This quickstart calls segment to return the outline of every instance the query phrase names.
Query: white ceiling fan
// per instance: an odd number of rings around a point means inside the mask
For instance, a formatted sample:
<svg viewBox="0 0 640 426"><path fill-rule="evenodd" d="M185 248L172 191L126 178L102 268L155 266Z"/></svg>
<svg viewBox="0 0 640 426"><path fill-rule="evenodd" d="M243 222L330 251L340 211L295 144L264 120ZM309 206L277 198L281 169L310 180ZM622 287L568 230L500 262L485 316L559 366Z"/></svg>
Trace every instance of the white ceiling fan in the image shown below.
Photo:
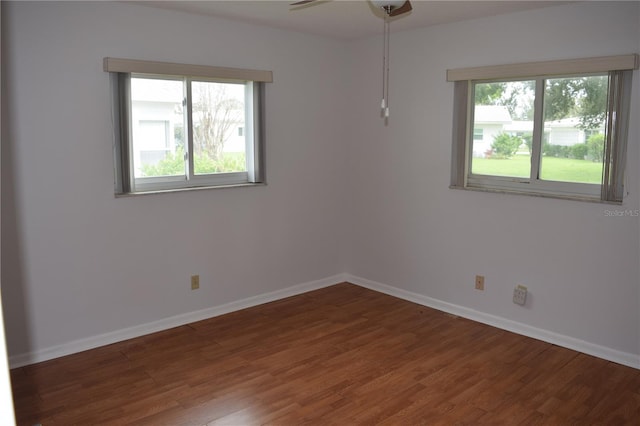
<svg viewBox="0 0 640 426"><path fill-rule="evenodd" d="M382 9L388 16L393 17L409 12L413 9L409 0L369 0L375 6ZM320 0L301 0L303 1L298 1L291 4L293 6L297 6L312 3L319 1Z"/></svg>
<svg viewBox="0 0 640 426"><path fill-rule="evenodd" d="M383 78L382 91L381 114L387 123L389 116L389 64L390 18L398 16L409 12L413 9L409 0L369 0L374 6L381 9L385 12L384 17L384 30L383 53ZM298 6L316 2L320 0L304 0L291 3L292 6Z"/></svg>

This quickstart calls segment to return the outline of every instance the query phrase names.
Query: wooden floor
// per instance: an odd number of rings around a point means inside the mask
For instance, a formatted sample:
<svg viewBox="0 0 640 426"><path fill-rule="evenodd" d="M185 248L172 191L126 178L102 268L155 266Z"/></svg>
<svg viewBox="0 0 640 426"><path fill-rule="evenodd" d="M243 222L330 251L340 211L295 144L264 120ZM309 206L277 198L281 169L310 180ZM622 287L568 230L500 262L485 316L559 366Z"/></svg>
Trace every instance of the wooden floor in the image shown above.
<svg viewBox="0 0 640 426"><path fill-rule="evenodd" d="M162 332L11 371L18 424L33 426L112 424L117 425L245 425L262 424L285 425L323 425L506 424L596 424L605 425L640 424L640 371L470 321L348 284L339 285Z"/></svg>

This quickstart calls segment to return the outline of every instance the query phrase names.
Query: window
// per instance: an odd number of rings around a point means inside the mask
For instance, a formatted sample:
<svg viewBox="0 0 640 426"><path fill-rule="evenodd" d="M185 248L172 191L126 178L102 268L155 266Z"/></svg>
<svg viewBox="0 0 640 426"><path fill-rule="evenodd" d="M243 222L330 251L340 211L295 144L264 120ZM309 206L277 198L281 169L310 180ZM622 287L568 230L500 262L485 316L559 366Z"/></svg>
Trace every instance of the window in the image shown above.
<svg viewBox="0 0 640 426"><path fill-rule="evenodd" d="M156 164L164 161L171 152L171 143L172 139L169 136L170 121L166 120L133 120L136 125L133 132L135 136L134 139L138 142L136 155L134 155L134 166L135 170L140 170L143 165Z"/></svg>
<svg viewBox="0 0 640 426"><path fill-rule="evenodd" d="M264 183L264 150L263 109L264 83L272 81L271 72L105 58L104 67L111 75L114 97L114 119L117 137L115 153L116 167L116 193L121 194Z"/></svg>
<svg viewBox="0 0 640 426"><path fill-rule="evenodd" d="M622 202L627 130L629 117L632 69L638 69L638 55L622 56L564 61L557 61L449 70L448 81L455 81L452 171L451 182L453 187L614 202Z"/></svg>

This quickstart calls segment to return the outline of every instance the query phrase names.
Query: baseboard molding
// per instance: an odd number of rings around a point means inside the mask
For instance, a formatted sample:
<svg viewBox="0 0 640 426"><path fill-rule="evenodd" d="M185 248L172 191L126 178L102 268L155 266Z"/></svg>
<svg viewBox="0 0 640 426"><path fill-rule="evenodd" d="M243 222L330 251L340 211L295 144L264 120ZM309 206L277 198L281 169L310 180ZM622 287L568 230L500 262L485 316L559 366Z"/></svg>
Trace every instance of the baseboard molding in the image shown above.
<svg viewBox="0 0 640 426"><path fill-rule="evenodd" d="M620 351L564 335L531 326L501 317L488 314L468 308L439 300L384 284L348 274L343 279L353 284L419 304L505 330L574 350L620 364L635 368L640 370L640 355Z"/></svg>
<svg viewBox="0 0 640 426"><path fill-rule="evenodd" d="M136 326L66 343L41 350L17 355L9 357L9 365L11 369L49 360L68 355L138 337L229 313L239 310L286 298L322 288L346 281L346 274L338 274L326 278L301 284L217 306L187 313Z"/></svg>
<svg viewBox="0 0 640 426"><path fill-rule="evenodd" d="M161 331L232 312L327 287L344 281L366 288L439 310L515 333L564 347L634 368L640 369L640 355L620 351L514 321L443 301L349 274L343 273L279 290L213 307L183 314L136 326L66 343L41 350L8 357L10 369L45 361Z"/></svg>

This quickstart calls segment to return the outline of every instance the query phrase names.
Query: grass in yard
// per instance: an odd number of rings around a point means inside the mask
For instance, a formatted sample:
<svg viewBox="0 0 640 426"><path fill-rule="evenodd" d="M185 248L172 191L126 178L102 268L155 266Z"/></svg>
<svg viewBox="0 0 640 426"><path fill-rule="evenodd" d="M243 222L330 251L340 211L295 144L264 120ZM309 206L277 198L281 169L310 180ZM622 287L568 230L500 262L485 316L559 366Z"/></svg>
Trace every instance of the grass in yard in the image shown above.
<svg viewBox="0 0 640 426"><path fill-rule="evenodd" d="M603 166L601 162L595 162L588 160L584 160L550 157L542 157L541 178L545 180L550 180L572 182L600 184L602 181Z"/></svg>
<svg viewBox="0 0 640 426"><path fill-rule="evenodd" d="M477 174L499 176L522 177L526 178L530 176L530 156L526 155L517 155L508 159L486 158L472 158L472 173Z"/></svg>
<svg viewBox="0 0 640 426"><path fill-rule="evenodd" d="M576 159L549 157L542 157L541 178L545 180L600 184L602 180L602 163ZM508 159L476 158L472 158L472 173L477 174L499 176L522 177L526 178L530 176L530 157L527 155L517 155Z"/></svg>

